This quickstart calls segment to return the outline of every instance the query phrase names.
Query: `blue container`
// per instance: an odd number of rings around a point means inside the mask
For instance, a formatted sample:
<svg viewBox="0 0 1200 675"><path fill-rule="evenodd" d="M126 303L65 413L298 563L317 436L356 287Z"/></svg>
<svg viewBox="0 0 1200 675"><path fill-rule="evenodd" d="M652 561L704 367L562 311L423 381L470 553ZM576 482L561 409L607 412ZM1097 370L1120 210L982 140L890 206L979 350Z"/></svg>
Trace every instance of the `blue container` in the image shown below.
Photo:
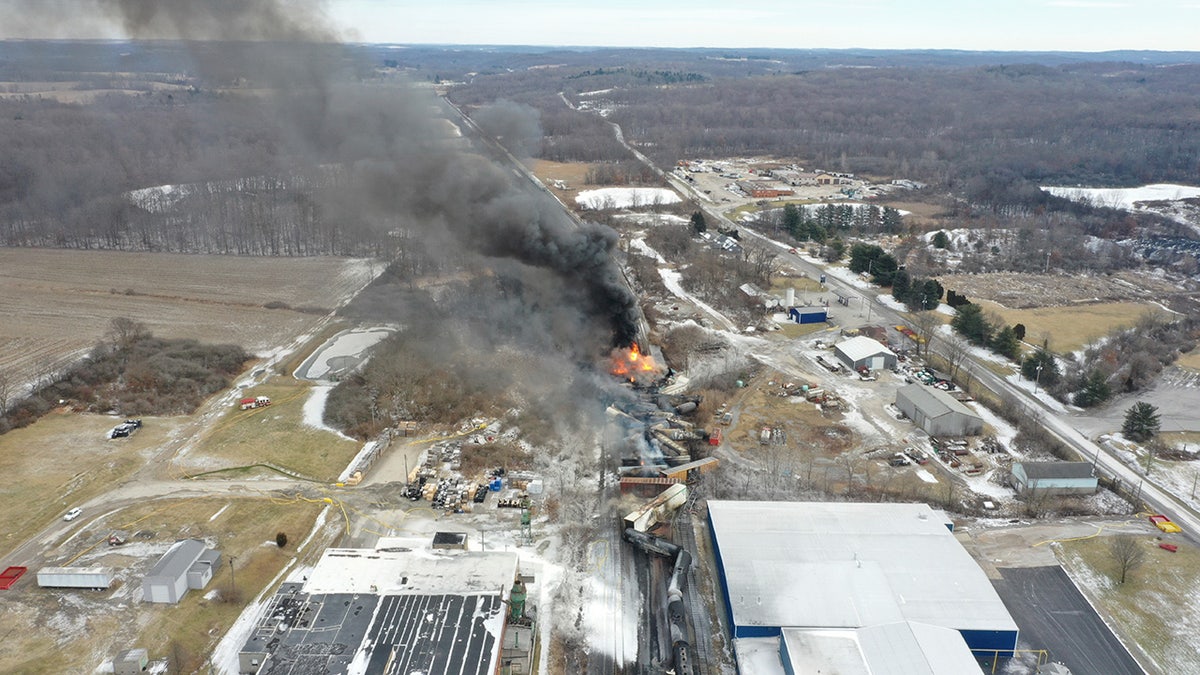
<svg viewBox="0 0 1200 675"><path fill-rule="evenodd" d="M489 488L493 492L499 492L502 488L503 482L501 478L495 478L490 484Z"/></svg>

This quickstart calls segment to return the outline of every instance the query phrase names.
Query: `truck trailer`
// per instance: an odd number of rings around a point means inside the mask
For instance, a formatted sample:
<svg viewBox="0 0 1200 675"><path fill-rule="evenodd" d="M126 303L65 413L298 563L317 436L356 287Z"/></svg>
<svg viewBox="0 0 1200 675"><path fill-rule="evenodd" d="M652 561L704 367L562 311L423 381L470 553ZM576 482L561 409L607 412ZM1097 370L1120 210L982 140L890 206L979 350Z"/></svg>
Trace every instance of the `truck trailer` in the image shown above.
<svg viewBox="0 0 1200 675"><path fill-rule="evenodd" d="M37 572L37 582L40 587L47 588L73 588L102 590L110 587L114 576L108 568L100 567L44 567Z"/></svg>

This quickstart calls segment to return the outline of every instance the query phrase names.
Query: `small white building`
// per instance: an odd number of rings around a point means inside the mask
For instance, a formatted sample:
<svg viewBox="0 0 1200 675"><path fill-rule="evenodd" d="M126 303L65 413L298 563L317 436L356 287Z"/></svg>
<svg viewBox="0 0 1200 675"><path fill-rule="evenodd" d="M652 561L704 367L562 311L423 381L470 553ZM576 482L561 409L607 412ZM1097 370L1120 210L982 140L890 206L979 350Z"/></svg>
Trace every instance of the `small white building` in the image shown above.
<svg viewBox="0 0 1200 675"><path fill-rule="evenodd" d="M143 601L150 602L176 604L190 589L201 590L209 583L220 560L220 553L207 547L204 541L189 539L176 542L160 559L143 579Z"/></svg>
<svg viewBox="0 0 1200 675"><path fill-rule="evenodd" d="M840 360L853 370L858 370L865 367L870 370L890 369L897 364L897 355L886 346L874 339L864 336L857 336L835 345L835 353Z"/></svg>
<svg viewBox="0 0 1200 675"><path fill-rule="evenodd" d="M1011 473L1013 486L1019 494L1059 495L1078 494L1093 494L1098 488L1098 479L1094 473L1092 464L1088 462L1061 462L1019 462L1012 465Z"/></svg>

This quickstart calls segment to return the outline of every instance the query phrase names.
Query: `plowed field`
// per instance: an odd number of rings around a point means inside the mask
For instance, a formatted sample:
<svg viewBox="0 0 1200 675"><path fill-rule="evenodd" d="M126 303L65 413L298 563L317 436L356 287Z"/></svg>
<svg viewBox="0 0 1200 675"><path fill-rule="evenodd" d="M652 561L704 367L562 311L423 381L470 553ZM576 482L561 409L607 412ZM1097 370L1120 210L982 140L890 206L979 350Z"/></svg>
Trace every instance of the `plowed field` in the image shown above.
<svg viewBox="0 0 1200 675"><path fill-rule="evenodd" d="M194 338L207 343L237 343L255 354L275 349L316 325L323 315L348 299L379 271L369 261L339 258L273 258L33 249L0 249L0 376L9 382L9 396L25 394L25 384L82 356L103 337L113 317L125 317L144 323L154 335L171 338Z"/></svg>

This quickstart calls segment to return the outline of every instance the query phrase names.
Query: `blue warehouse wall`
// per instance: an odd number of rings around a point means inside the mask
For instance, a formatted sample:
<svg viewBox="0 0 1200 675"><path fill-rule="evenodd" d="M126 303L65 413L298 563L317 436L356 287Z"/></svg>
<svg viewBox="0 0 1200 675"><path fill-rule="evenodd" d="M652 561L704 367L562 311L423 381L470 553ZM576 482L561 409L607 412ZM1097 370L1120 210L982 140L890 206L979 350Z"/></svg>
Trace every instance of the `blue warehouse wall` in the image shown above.
<svg viewBox="0 0 1200 675"><path fill-rule="evenodd" d="M1019 631L960 630L960 632L968 646L978 657L991 656L994 651L998 650L1001 658L1009 658L1013 656L1013 652L1016 648Z"/></svg>

